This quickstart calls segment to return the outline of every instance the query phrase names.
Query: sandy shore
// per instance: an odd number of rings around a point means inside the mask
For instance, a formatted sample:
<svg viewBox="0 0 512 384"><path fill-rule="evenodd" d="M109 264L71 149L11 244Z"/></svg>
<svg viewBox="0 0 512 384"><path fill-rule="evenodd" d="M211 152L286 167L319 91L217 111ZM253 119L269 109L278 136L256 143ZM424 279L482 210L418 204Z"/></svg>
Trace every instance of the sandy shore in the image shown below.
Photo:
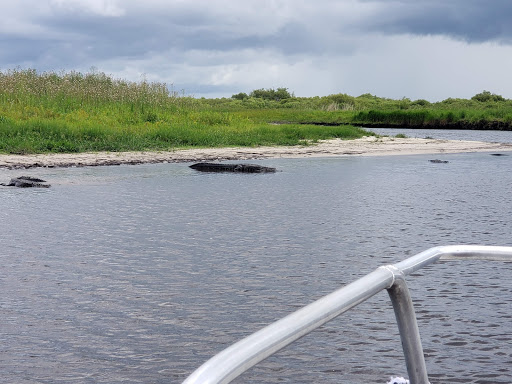
<svg viewBox="0 0 512 384"><path fill-rule="evenodd" d="M310 146L276 147L192 149L163 152L110 152L66 154L32 155L0 155L0 168L16 169L20 168L87 166L154 163L169 162L185 162L282 158L345 156L366 156L428 154L474 152L495 152L512 151L512 144L490 143L486 142L406 138L396 138L386 137L380 138L366 137L358 140L326 140Z"/></svg>

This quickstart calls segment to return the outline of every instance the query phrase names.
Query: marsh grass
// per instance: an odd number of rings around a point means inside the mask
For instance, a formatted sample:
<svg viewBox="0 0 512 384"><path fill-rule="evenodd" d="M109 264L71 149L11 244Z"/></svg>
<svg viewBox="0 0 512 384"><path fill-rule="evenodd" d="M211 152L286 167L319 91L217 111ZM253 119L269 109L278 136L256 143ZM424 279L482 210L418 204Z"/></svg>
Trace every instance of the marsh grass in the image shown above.
<svg viewBox="0 0 512 384"><path fill-rule="evenodd" d="M163 84L146 82L134 83L113 79L102 73L81 74L76 72L39 74L32 70L15 70L0 74L0 152L26 154L33 153L101 151L166 150L175 148L276 145L297 145L329 138L355 138L367 134L364 130L351 127L323 127L299 124L283 125L272 125L262 117L252 119L242 113L218 110L203 104L197 99L182 97L171 91Z"/></svg>
<svg viewBox="0 0 512 384"><path fill-rule="evenodd" d="M432 103L423 99L412 101L406 98L397 100L382 98L368 94L364 94L354 98L345 94L331 95L322 97L300 98L296 97L278 102L265 101L248 98L242 100L222 99L206 99L201 102L216 110L232 111L258 121L266 121L325 124L353 124L365 126L372 126L433 127L451 127L459 129L512 129L512 101L499 96L483 92L484 96L492 95L486 98L476 97L469 99L456 99L450 98L440 102Z"/></svg>
<svg viewBox="0 0 512 384"><path fill-rule="evenodd" d="M393 125L417 127L469 122L484 125L488 122L497 123L506 128L512 126L512 101L494 97L481 100L448 99L439 103L430 103L426 100L386 99L367 94L356 97L343 94L307 98L293 97L269 100L255 97L212 99L197 99L178 94L162 83L145 81L131 82L115 79L102 73L50 72L38 73L34 70L11 70L0 74L0 152L25 154L32 153L102 151L163 150L178 148L202 147L281 145L309 145L319 140L334 138L352 139L371 134L352 125Z"/></svg>
<svg viewBox="0 0 512 384"><path fill-rule="evenodd" d="M295 124L278 126L266 124L230 125L209 125L190 122L173 126L165 123L118 127L98 126L93 124L79 127L60 122L32 120L20 123L0 123L0 152L22 154L56 152L117 151L152 150L167 150L175 148L243 146L280 145L303 145L307 142L312 143L325 139L334 138L350 139L368 135L366 131L350 126L318 127L320 126Z"/></svg>
<svg viewBox="0 0 512 384"><path fill-rule="evenodd" d="M165 84L144 81L137 83L114 79L102 73L38 73L33 70L13 70L4 73L0 72L0 152L18 154L57 152L160 150L194 147L248 146L271 145L295 145L332 137L353 138L367 134L362 130L350 127L331 127L327 128L303 125L273 126L263 119L251 119L241 114L214 109L196 99L180 96L167 88Z"/></svg>

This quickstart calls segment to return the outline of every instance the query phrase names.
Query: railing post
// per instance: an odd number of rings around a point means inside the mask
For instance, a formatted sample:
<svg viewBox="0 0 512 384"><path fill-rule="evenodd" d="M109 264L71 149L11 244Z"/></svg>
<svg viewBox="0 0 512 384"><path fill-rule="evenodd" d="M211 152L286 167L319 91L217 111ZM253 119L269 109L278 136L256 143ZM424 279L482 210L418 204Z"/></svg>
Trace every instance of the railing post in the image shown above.
<svg viewBox="0 0 512 384"><path fill-rule="evenodd" d="M404 275L400 270L394 268L393 273L395 277L393 285L387 289L389 295L394 309L403 348L409 380L411 384L429 384L425 361L420 336L413 305L409 290L405 280Z"/></svg>

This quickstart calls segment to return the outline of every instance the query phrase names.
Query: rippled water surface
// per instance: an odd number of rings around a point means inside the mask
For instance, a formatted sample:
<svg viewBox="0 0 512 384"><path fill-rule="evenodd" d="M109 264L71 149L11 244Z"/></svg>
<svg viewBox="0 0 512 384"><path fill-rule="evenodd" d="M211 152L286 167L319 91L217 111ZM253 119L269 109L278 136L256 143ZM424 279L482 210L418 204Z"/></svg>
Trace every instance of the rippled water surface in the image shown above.
<svg viewBox="0 0 512 384"><path fill-rule="evenodd" d="M45 178L53 185L50 189L17 189L0 187L1 218L0 319L0 383L178 383L215 353L248 334L384 264L394 263L433 246L459 243L512 246L510 215L512 211L512 156L481 154L434 155L450 163L432 164L428 155L414 156L273 160L259 162L280 169L276 174L202 174L180 164L31 170L21 172ZM512 263L471 261L436 264L408 278L416 307L431 383L512 383ZM406 375L396 323L387 294L383 292L294 344L235 381L241 383L385 383L391 375ZM20 172L1 170L0 177L3 182Z"/></svg>
<svg viewBox="0 0 512 384"><path fill-rule="evenodd" d="M370 128L367 129L380 135L394 136L400 133L412 138L430 138L446 140L460 140L479 141L505 143L512 143L512 132L508 131L496 131L490 130L486 131L478 130L461 130L439 129L421 129L399 128Z"/></svg>

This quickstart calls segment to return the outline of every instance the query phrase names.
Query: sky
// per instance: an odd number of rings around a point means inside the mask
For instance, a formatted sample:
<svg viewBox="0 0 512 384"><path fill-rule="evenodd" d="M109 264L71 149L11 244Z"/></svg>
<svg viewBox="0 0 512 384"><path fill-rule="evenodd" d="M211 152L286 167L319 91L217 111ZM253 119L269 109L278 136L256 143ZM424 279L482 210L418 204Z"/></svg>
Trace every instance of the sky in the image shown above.
<svg viewBox="0 0 512 384"><path fill-rule="evenodd" d="M355 96L367 93L386 98L439 101L449 98L469 98L484 90L512 99L512 0L138 0L0 0L2 19L0 23L0 71L31 68L40 72L55 71L103 72L113 77L137 82L143 80L167 83L174 90L193 97L227 97L240 92L250 93L253 89L285 87L297 96L306 97L343 93Z"/></svg>

